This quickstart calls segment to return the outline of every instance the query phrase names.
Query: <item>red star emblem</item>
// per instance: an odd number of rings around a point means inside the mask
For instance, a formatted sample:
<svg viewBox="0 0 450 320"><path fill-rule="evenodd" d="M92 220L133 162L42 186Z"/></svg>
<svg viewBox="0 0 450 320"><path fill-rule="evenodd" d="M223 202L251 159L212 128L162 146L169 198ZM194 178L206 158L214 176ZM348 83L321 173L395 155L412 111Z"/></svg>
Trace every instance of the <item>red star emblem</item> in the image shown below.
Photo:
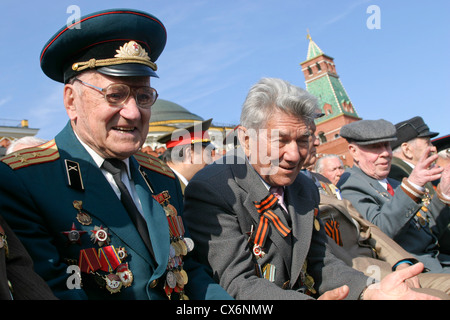
<svg viewBox="0 0 450 320"><path fill-rule="evenodd" d="M81 245L81 235L85 234L86 232L87 231L78 230L76 229L75 224L73 222L71 230L67 231L63 231L62 234L63 234L67 237L70 244L74 244L76 243Z"/></svg>

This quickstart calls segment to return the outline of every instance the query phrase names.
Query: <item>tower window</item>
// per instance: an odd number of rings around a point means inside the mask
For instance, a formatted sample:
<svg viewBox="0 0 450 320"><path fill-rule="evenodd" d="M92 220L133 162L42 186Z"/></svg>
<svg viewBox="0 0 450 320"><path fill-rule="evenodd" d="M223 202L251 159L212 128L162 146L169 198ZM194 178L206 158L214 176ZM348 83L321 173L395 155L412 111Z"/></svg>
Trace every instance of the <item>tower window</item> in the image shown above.
<svg viewBox="0 0 450 320"><path fill-rule="evenodd" d="M321 69L321 68L319 63L316 63L317 68L320 73Z"/></svg>
<svg viewBox="0 0 450 320"><path fill-rule="evenodd" d="M324 132L319 132L318 137L320 141L321 144L327 142L327 140L325 136Z"/></svg>
<svg viewBox="0 0 450 320"><path fill-rule="evenodd" d="M309 75L312 75L313 73L312 69L310 69L312 68L308 66L308 69L307 67Z"/></svg>

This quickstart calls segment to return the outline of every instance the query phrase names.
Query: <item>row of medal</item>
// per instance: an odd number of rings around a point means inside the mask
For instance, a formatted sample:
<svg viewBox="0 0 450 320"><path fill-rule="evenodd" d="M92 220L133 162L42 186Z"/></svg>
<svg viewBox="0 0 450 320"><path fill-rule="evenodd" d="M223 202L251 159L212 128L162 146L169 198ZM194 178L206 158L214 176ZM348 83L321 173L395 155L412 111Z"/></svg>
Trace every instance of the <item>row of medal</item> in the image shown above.
<svg viewBox="0 0 450 320"><path fill-rule="evenodd" d="M123 262L127 257L127 253L124 247L116 248L110 244L110 237L107 229L102 226L95 226L91 231L90 238L93 243L98 245L99 249L91 248L81 249L78 262L78 266L81 272L92 275L99 286L104 287L111 293L118 293L123 288L131 286L133 279L133 275L127 264ZM83 225L87 226L92 224L92 219L88 213L82 208L82 201L74 201L73 205L77 212L77 220ZM69 243L76 243L81 244L81 237L87 231L76 230L74 222L70 231L61 232L68 237ZM107 272L107 275L100 274L99 271Z"/></svg>
<svg viewBox="0 0 450 320"><path fill-rule="evenodd" d="M173 293L177 293L181 301L182 300L189 300L188 296L184 293L184 288L188 281L188 276L186 272L183 268L183 257L193 250L194 246L194 242L190 238L184 237L185 230L181 216L178 216L176 208L169 203L170 196L168 192L165 191L153 197L162 205L166 215L169 227L170 237L169 258L166 273L165 283L163 287L167 297L170 299Z"/></svg>

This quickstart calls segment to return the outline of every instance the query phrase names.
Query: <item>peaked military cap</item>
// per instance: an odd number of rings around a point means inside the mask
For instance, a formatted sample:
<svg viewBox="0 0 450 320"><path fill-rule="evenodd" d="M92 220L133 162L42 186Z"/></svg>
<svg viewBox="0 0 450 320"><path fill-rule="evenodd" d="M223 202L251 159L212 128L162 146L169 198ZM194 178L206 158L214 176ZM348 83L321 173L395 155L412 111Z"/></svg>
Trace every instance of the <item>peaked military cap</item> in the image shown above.
<svg viewBox="0 0 450 320"><path fill-rule="evenodd" d="M97 12L81 17L79 21L63 27L51 37L42 50L40 57L41 68L48 77L56 81L65 83L72 77L85 70L94 69L106 75L117 76L149 76L156 77L157 66L155 62L165 47L167 37L165 28L161 21L149 13L130 9L111 9Z"/></svg>
<svg viewBox="0 0 450 320"><path fill-rule="evenodd" d="M420 137L429 137L431 138L436 136L440 133L430 132L429 127L425 123L422 117L417 116L407 120L400 122L395 125L397 132L397 136L398 140L391 143L392 150L403 144L401 143L407 142L415 138Z"/></svg>
<svg viewBox="0 0 450 320"><path fill-rule="evenodd" d="M382 119L377 120L361 120L354 122L348 124L342 127L340 131L340 135L349 141L353 142L360 145L367 145L382 142L388 142L396 140L396 130L394 125L388 121Z"/></svg>
<svg viewBox="0 0 450 320"><path fill-rule="evenodd" d="M447 136L444 136L434 139L431 141L432 143L436 148L438 152L450 148L450 135L445 135Z"/></svg>
<svg viewBox="0 0 450 320"><path fill-rule="evenodd" d="M184 128L177 129L172 132L162 136L157 140L159 143L166 144L167 149L177 146L185 145L190 144L201 143L205 147L211 144L211 140L207 130L208 130L213 119L209 119L204 121L196 123L194 125Z"/></svg>

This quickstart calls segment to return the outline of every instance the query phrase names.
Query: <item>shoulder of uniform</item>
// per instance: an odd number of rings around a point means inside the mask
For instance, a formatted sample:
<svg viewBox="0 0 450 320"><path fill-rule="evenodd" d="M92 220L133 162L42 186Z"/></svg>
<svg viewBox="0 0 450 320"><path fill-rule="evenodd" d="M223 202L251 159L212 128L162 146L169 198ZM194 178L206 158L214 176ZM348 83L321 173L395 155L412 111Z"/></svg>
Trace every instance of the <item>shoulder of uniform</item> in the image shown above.
<svg viewBox="0 0 450 320"><path fill-rule="evenodd" d="M23 149L12 153L0 159L0 161L6 164L14 170L21 168L26 167L33 165L38 164L49 162L59 159L59 152L54 139L41 145L34 147Z"/></svg>
<svg viewBox="0 0 450 320"><path fill-rule="evenodd" d="M176 178L173 172L170 168L165 162L160 159L156 157L143 152L138 151L134 156L135 158L141 166L153 171L154 171L172 178Z"/></svg>

